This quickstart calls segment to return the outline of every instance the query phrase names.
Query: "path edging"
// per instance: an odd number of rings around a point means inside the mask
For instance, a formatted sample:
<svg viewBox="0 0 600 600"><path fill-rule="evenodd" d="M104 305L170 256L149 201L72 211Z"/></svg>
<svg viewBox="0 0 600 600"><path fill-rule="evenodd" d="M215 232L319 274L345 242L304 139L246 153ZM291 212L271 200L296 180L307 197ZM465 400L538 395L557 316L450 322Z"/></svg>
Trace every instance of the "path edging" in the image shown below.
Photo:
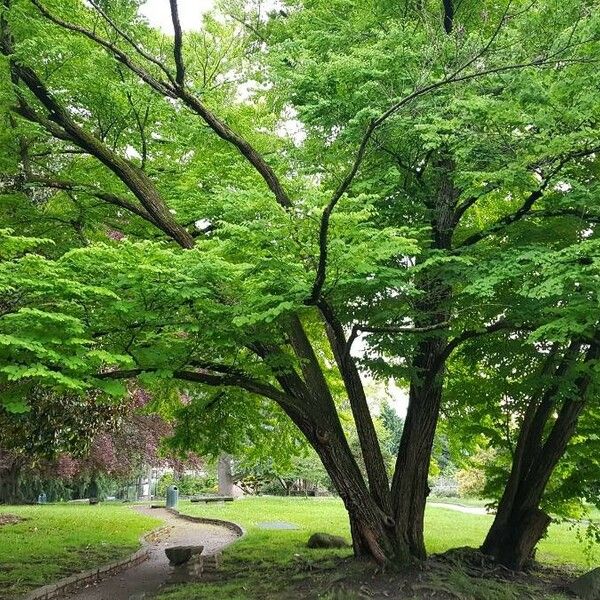
<svg viewBox="0 0 600 600"><path fill-rule="evenodd" d="M224 520L211 518L193 516L182 513L176 509L170 508L166 508L166 510L178 518L192 522L221 526L226 528L235 533L240 538L244 536L246 532L241 526L233 522Z"/></svg>
<svg viewBox="0 0 600 600"><path fill-rule="evenodd" d="M161 526L143 535L140 540L143 547L130 555L121 559L96 568L69 576L58 581L33 590L24 596L22 600L49 600L62 597L61 595L85 584L90 584L96 582L103 576L116 574L128 569L141 563L149 558L151 542L147 541L150 537L159 534L163 531L169 528L166 526Z"/></svg>

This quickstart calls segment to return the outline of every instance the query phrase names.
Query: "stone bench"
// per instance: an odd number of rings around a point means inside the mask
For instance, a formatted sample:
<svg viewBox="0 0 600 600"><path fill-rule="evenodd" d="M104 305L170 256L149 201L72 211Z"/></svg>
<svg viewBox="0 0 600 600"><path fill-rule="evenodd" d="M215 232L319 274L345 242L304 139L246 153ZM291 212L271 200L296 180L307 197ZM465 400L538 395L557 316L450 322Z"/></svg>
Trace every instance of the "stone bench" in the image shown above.
<svg viewBox="0 0 600 600"><path fill-rule="evenodd" d="M234 500L234 497L230 496L201 496L197 497L190 498L192 503L198 503L202 502L206 503L213 502L230 502Z"/></svg>

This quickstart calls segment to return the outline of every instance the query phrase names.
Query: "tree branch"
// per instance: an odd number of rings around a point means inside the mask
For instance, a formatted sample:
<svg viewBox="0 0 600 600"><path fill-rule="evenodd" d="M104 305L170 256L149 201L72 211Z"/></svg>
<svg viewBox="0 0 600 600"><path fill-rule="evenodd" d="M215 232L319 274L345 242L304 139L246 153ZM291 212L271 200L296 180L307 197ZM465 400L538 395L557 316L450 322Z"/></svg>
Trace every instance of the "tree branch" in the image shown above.
<svg viewBox="0 0 600 600"><path fill-rule="evenodd" d="M169 0L171 15L174 31L174 46L173 50L176 67L176 82L178 86L183 87L185 76L185 69L182 52L183 41L183 37L181 25L178 12L178 4L177 0Z"/></svg>
<svg viewBox="0 0 600 600"><path fill-rule="evenodd" d="M32 175L27 178L27 183L38 184L43 187L67 191L80 191L93 196L105 202L122 208L140 217L158 227L158 225L154 218L145 210L126 199L110 193L99 190L90 185L75 182L62 179L55 179Z"/></svg>
<svg viewBox="0 0 600 600"><path fill-rule="evenodd" d="M236 387L247 391L273 400L281 405L289 405L294 407L293 403L287 395L273 386L253 379L249 376L233 375L229 375L222 373L214 373L207 370L198 370L194 371L180 370L175 370L172 375L177 379L213 386ZM137 368L128 370L110 371L95 375L97 379L130 379L138 377L144 373L153 372L157 370L152 368L148 369Z"/></svg>
<svg viewBox="0 0 600 600"><path fill-rule="evenodd" d="M563 156L557 159L557 163L544 178L539 187L528 195L517 211L500 219L490 226L468 237L459 244L456 248L464 248L475 244L484 239L501 231L510 225L524 218L533 214L531 211L534 205L543 195L553 177L557 175L568 162L575 159L588 156L598 151L600 147L593 147L567 153Z"/></svg>
<svg viewBox="0 0 600 600"><path fill-rule="evenodd" d="M165 96L175 97L174 93L169 83L160 80L151 75L148 71L133 61L130 56L117 47L116 45L84 27L66 21L56 16L45 8L43 4L38 0L30 0L45 18L57 25L67 30L80 34L101 46L107 50L118 60L154 89ZM118 35L123 35L122 30L116 29ZM123 37L127 40L127 35ZM156 64L155 59L152 63Z"/></svg>
<svg viewBox="0 0 600 600"><path fill-rule="evenodd" d="M160 229L184 248L194 247L194 241L190 234L178 224L169 211L152 180L139 168L107 147L104 142L78 125L65 108L57 100L34 70L22 64L9 51L8 55L12 75L17 80L23 82L48 113L48 118L39 118L36 112L27 105L23 95L19 94L19 113L30 116L34 120L48 126L48 131L53 135L57 133L61 139L67 139L81 148L97 159L115 174L133 193ZM3 45L2 52L6 54L7 50ZM7 32L3 31L3 38Z"/></svg>
<svg viewBox="0 0 600 600"><path fill-rule="evenodd" d="M319 259L315 281L312 290L310 298L305 302L308 304L316 304L321 296L323 286L325 282L326 274L326 267L328 252L328 233L331 214L339 200L348 189L357 173L364 158L368 144L376 128L375 121L371 121L366 131L353 164L349 171L333 194L331 199L323 211L321 219L319 235Z"/></svg>
<svg viewBox="0 0 600 600"><path fill-rule="evenodd" d="M468 237L459 244L456 248L463 248L473 245L486 238L504 229L508 226L522 219L531 209L536 201L543 196L543 186L529 194L523 203L516 212L506 216L500 219L495 223L489 227L478 232Z"/></svg>
<svg viewBox="0 0 600 600"><path fill-rule="evenodd" d="M159 68L167 77L171 84L175 85L176 81L171 72L162 62L143 49L130 35L117 25L115 21L103 10L96 0L89 0L94 9L118 35L131 45L138 54Z"/></svg>
<svg viewBox="0 0 600 600"><path fill-rule="evenodd" d="M275 173L262 156L247 140L232 130L226 123L221 120L196 96L179 84L160 80L155 77L114 44L82 26L65 21L54 15L44 7L40 0L31 0L45 18L59 26L68 30L82 35L95 42L109 52L117 59L157 92L167 97L178 98L191 110L202 118L213 131L222 139L234 146L248 161L262 177L280 205L286 209L292 207L292 202ZM116 32L121 35L121 31L117 27Z"/></svg>
<svg viewBox="0 0 600 600"><path fill-rule="evenodd" d="M467 330L452 339L448 342L441 355L439 362L443 364L454 350L460 345L465 342L472 339L500 331L515 329L526 329L523 325L518 326L504 319L499 319L498 321L479 330Z"/></svg>
<svg viewBox="0 0 600 600"><path fill-rule="evenodd" d="M385 464L375 428L360 375L354 359L349 352L349 345L342 326L332 306L321 299L318 306L326 326L328 340L333 353L348 396L369 483L369 488L383 514L387 517L388 524L393 525L392 516L392 500L390 494L389 479L385 468Z"/></svg>
<svg viewBox="0 0 600 600"><path fill-rule="evenodd" d="M426 333L447 328L450 324L449 320L426 326L421 327L407 326L387 326L373 327L366 325L359 325L357 328L357 333L359 334L363 332L374 333L413 333L417 334L422 333Z"/></svg>

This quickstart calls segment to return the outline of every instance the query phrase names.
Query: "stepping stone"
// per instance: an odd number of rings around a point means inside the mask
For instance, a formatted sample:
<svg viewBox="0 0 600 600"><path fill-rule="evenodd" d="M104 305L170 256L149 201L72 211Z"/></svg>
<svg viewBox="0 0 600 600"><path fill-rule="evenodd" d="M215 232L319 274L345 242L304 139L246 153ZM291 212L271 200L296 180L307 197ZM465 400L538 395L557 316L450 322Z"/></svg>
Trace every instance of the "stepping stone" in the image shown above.
<svg viewBox="0 0 600 600"><path fill-rule="evenodd" d="M296 530L300 528L292 523L281 521L271 521L269 522L261 522L256 525L261 529L278 530Z"/></svg>
<svg viewBox="0 0 600 600"><path fill-rule="evenodd" d="M182 565L189 561L192 556L201 554L204 548L203 544L198 546L178 546L166 548L165 553L171 565L176 566Z"/></svg>

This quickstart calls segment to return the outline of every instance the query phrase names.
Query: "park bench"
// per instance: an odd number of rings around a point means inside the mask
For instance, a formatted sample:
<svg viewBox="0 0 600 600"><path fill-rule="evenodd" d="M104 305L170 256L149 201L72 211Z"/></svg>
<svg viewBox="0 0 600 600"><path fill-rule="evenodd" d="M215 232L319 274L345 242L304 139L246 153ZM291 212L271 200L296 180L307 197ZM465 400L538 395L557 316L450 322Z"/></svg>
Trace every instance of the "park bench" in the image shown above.
<svg viewBox="0 0 600 600"><path fill-rule="evenodd" d="M229 502L235 499L231 496L206 495L208 496L199 496L191 498L191 502L194 503L205 502L203 503L216 502Z"/></svg>

